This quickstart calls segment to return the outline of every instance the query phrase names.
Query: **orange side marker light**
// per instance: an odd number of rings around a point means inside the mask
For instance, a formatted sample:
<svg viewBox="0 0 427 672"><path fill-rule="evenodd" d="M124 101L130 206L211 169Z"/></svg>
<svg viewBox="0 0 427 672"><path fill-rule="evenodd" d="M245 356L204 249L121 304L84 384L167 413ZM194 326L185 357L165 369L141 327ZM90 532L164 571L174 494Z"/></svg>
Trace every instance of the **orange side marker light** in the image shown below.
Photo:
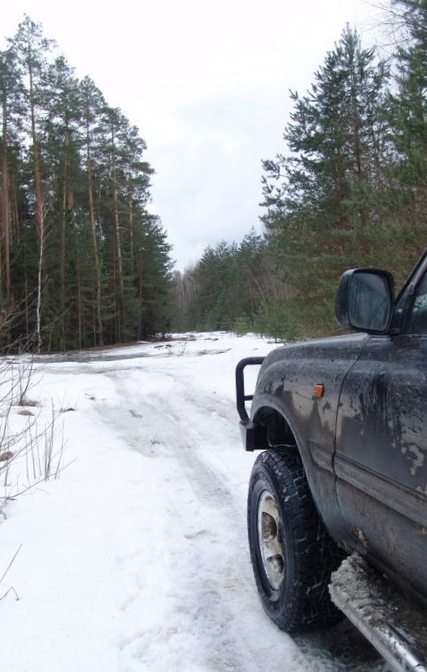
<svg viewBox="0 0 427 672"><path fill-rule="evenodd" d="M324 395L324 384L320 383L321 384L315 384L313 388L313 393L314 397L320 398L321 397Z"/></svg>

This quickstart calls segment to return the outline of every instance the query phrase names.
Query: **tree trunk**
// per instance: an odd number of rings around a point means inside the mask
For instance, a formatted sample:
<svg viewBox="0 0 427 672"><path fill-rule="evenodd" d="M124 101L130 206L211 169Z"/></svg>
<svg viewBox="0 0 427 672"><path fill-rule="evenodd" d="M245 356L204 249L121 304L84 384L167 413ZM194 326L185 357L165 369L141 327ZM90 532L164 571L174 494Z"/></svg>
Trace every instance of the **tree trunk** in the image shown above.
<svg viewBox="0 0 427 672"><path fill-rule="evenodd" d="M122 256L120 234L120 225L118 207L118 198L117 183L116 168L114 152L114 136L113 139L112 168L112 189L113 197L114 219L115 242L116 246L117 267L120 291L122 297L124 290L123 271Z"/></svg>
<svg viewBox="0 0 427 672"><path fill-rule="evenodd" d="M33 76L31 61L29 64L29 83L30 105L31 127L33 150L34 188L35 194L35 223L39 241L39 251L37 281L36 325L37 352L40 352L42 345L41 322L41 310L44 256L45 230L44 232L44 207L42 183L41 172L41 165L39 145L36 130L36 119Z"/></svg>
<svg viewBox="0 0 427 672"><path fill-rule="evenodd" d="M97 342L99 346L104 344L101 304L101 274L100 263L96 231L95 216L93 196L93 183L92 166L90 142L90 132L89 125L87 122L86 131L86 157L87 169L88 189L89 215L92 245L92 250L95 272L96 309L96 323L95 332L97 332Z"/></svg>
<svg viewBox="0 0 427 672"><path fill-rule="evenodd" d="M5 99L3 105L3 149L2 172L2 219L4 250L4 290L6 299L9 304L11 296L10 263L10 224L11 220L10 203L9 171L8 160L8 138L7 115L7 107ZM0 269L3 265L2 250L0 245Z"/></svg>

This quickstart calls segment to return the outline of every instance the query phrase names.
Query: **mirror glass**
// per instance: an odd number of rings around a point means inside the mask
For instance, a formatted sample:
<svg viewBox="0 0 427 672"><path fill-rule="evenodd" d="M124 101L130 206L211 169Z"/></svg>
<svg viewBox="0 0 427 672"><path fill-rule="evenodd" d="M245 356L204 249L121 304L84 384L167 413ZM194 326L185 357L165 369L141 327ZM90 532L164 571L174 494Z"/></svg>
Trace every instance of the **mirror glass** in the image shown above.
<svg viewBox="0 0 427 672"><path fill-rule="evenodd" d="M367 271L360 271L353 274L351 280L349 291L349 311L350 321L353 327L363 329L378 331L380 332L386 330L390 315L389 290L387 278L381 275Z"/></svg>

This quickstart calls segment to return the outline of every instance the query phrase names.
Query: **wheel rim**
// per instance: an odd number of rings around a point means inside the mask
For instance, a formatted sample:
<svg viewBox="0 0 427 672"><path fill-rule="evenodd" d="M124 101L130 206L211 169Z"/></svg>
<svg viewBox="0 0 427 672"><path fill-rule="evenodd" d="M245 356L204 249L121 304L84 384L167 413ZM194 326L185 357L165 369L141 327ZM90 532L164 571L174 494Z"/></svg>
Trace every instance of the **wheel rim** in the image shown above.
<svg viewBox="0 0 427 672"><path fill-rule="evenodd" d="M283 544L282 523L277 504L274 498L270 492L264 491L260 497L258 509L258 538L262 562L268 582L274 590L279 590L285 575L285 560L283 548Z"/></svg>

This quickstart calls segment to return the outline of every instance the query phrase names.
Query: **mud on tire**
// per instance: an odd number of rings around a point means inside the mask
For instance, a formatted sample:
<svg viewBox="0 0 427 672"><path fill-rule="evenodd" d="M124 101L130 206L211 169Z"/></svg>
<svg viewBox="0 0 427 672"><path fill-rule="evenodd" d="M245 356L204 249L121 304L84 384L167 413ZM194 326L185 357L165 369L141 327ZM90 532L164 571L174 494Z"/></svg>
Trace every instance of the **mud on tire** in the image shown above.
<svg viewBox="0 0 427 672"><path fill-rule="evenodd" d="M282 453L273 449L260 454L255 462L250 479L248 501L248 531L251 559L257 588L264 608L269 617L284 631L291 632L335 623L340 620L342 614L331 603L327 586L332 572L337 568L343 556L329 535L318 515L312 499L300 458L297 453Z"/></svg>

